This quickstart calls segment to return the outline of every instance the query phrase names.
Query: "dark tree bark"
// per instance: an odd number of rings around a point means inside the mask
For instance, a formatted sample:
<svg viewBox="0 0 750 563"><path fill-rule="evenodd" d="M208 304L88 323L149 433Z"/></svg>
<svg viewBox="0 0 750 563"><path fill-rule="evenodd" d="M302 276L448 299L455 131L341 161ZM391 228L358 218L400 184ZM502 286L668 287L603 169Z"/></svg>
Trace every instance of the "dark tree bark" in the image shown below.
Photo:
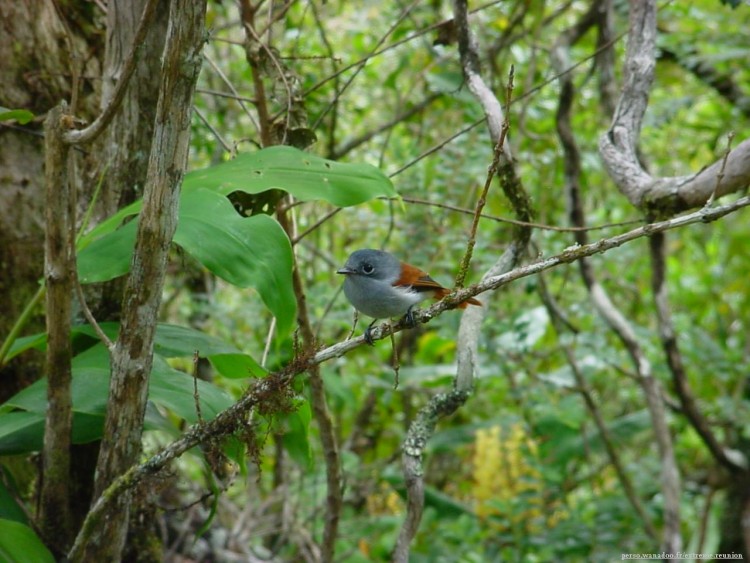
<svg viewBox="0 0 750 563"><path fill-rule="evenodd" d="M71 10L76 19L63 23L51 2L21 1L0 3L0 100L0 105L9 108L24 108L38 116L34 121L22 127L4 123L0 124L0 278L0 337L3 341L39 290L43 272L45 199L44 194L44 162L42 122L47 111L62 100L71 100L71 68L77 64L86 76L93 77L100 75L99 58L103 48L100 35L96 33L98 18L92 3L82 2L81 10ZM43 372L43 354L30 353L6 363L0 358L0 375L4 384L0 387L0 402L5 400L40 377ZM86 119L95 114L98 95L98 81L92 80L81 83L84 94L78 100L78 115ZM23 334L45 331L44 318L39 294L35 306L31 306ZM88 55L85 65L73 60L69 46Z"/></svg>
<svg viewBox="0 0 750 563"><path fill-rule="evenodd" d="M0 153L0 290L0 336L4 340L15 325L22 335L45 331L40 282L43 277L45 196L44 191L44 144L41 124L44 114L61 100L76 101L72 111L83 122L91 122L99 109L106 106L122 73L123 62L130 49L146 0L110 4L106 14L93 3L83 1L56 12L54 2L4 2L0 8L0 56L4 62L0 71L0 106L29 109L39 117L26 126L0 125L3 149ZM71 192L80 202L70 236L80 227L80 219L101 179L101 186L91 223L96 223L135 199L141 193L145 180L158 96L162 54L168 16L167 1L161 0L139 51L136 70L115 116L97 143L76 149L69 175ZM82 522L93 493L93 478L99 443L72 446L71 470L44 475L51 470L48 461L60 455L68 457L68 447L47 437L44 470L40 477L39 525L51 548L57 552L65 546L67 531L74 532ZM6 364L0 359L0 370L4 383L0 390L0 400L5 400L46 373L42 353L28 352ZM122 279L85 288L86 301L99 321L118 320L124 284ZM46 502L44 491L54 482L70 486L55 508ZM81 323L77 299L64 311L60 311L56 318ZM60 437L69 431L55 421L47 429L57 428ZM16 322L28 310L24 325ZM65 291L72 295L69 279ZM59 395L53 385L50 392ZM67 362L53 362L58 367Z"/></svg>

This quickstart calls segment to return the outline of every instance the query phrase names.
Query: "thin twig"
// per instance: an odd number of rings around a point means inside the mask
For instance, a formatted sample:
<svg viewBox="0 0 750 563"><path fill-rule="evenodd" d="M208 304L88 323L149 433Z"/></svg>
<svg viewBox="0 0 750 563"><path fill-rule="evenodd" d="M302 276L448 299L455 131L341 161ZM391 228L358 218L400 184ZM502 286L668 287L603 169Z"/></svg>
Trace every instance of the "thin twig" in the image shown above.
<svg viewBox="0 0 750 563"><path fill-rule="evenodd" d="M437 152L454 140L486 122L485 117L467 126L430 148L425 151L393 172L389 173L387 177L392 178L400 174L418 163L425 158Z"/></svg>
<svg viewBox="0 0 750 563"><path fill-rule="evenodd" d="M394 381L394 390L398 389L399 383L399 379L400 365L398 347L396 346L395 335L393 332L390 336L390 340L392 348L392 367L394 371L395 378Z"/></svg>
<svg viewBox="0 0 750 563"><path fill-rule="evenodd" d="M367 63L370 59L380 55L401 45L415 40L424 35L445 25L450 20L444 20L417 31L403 39L399 40L380 49L372 52L368 55L343 67L336 72L317 83L304 92L305 97L322 87L326 83L343 73L353 68L361 66ZM473 14L477 13L495 5L501 4L504 0L495 0L478 7L469 13Z"/></svg>
<svg viewBox="0 0 750 563"><path fill-rule="evenodd" d="M197 106L193 106L193 110L194 112L205 126L208 128L216 139L221 144L225 151L231 154L233 153L232 147L225 141L223 137L218 131L205 116L201 110Z"/></svg>
<svg viewBox="0 0 750 563"><path fill-rule="evenodd" d="M731 152L731 146L735 135L735 131L730 131L727 135L727 147L722 159L720 168L716 175L716 182L713 190L704 207L710 208L713 204L720 185L725 175L725 171L728 158Z"/></svg>
<svg viewBox="0 0 750 563"><path fill-rule="evenodd" d="M533 228L543 230L547 230L559 232L587 232L627 226L639 223L643 223L645 219L637 219L615 223L608 223L589 227L583 226L564 227L524 221L482 213L479 217L497 222ZM475 210L461 207L441 202L437 202L408 196L400 196L398 199L411 203L446 209L464 214L474 215ZM380 198L383 199L395 199L393 198Z"/></svg>
<svg viewBox="0 0 750 563"><path fill-rule="evenodd" d="M298 243L304 238L316 230L342 210L344 208L338 207L329 212L304 231L296 236L292 241L292 245L296 245Z"/></svg>
<svg viewBox="0 0 750 563"><path fill-rule="evenodd" d="M634 487L633 483L624 466L614 440L605 422L601 411L595 401L589 384L581 371L579 364L572 346L568 344L560 344L576 382L576 391L580 394L589 413L593 419L610 461L614 468L624 492L637 514L648 536L655 542L658 538L658 534ZM565 317L560 315L560 308L553 296L549 292L546 285L542 283L539 286L542 300L552 321L558 340L562 342L562 337L566 328L570 326Z"/></svg>
<svg viewBox="0 0 750 563"><path fill-rule="evenodd" d="M261 41L260 37L250 23L245 22L245 29L254 39L272 62L278 75L283 83L286 91L286 105L285 120L284 135L281 140L281 144L286 144L286 136L290 128L290 121L293 110L292 104L293 96L293 90L286 76L286 69L279 61L275 53L269 47L266 43ZM256 70L254 66L253 70L255 75ZM259 100L261 96L258 96Z"/></svg>
<svg viewBox="0 0 750 563"><path fill-rule="evenodd" d="M378 49L383 43L393 32L396 28L419 3L419 0L414 0L411 4L402 10L402 11L393 23L380 39L369 56L365 57L361 62L355 65L355 70L339 90L335 92L334 98L317 117L312 126L315 130L327 114L334 106L343 93L349 86L364 67L369 59L378 54ZM309 90L303 94L305 97L316 88L314 86L313 89ZM334 75L340 74L340 71Z"/></svg>
<svg viewBox="0 0 750 563"><path fill-rule="evenodd" d="M203 88L197 88L196 93L219 97L229 99L240 102L245 102L255 104L256 100L252 98L244 96L240 96L233 93L229 93Z"/></svg>
<svg viewBox="0 0 750 563"><path fill-rule="evenodd" d="M244 102L247 98L240 96L235 87L220 67L214 62L212 58L205 54L204 53L204 58L209 64L219 77L231 91L235 98L234 98L238 103L255 128L260 132L260 127L257 120L251 111L247 107ZM257 104L257 99L254 99L252 103Z"/></svg>
<svg viewBox="0 0 750 563"><path fill-rule="evenodd" d="M74 286L79 302L82 311L85 317L99 338L110 353L111 353L115 345L101 327L88 306L77 271L77 267L75 267L72 273Z"/></svg>
<svg viewBox="0 0 750 563"><path fill-rule="evenodd" d="M459 288L463 287L475 246L478 227L490 187L499 167L501 159L505 151L505 140L510 127L509 114L514 84L514 67L511 66L506 87L506 107L500 136L494 148L492 160L487 172L484 186L476 205L465 252L463 256L455 282L455 287Z"/></svg>
<svg viewBox="0 0 750 563"><path fill-rule="evenodd" d="M199 364L200 360L199 351L195 349L193 356L193 371L194 395L193 393L198 424L203 424L204 422L201 409L200 396L198 386Z"/></svg>
<svg viewBox="0 0 750 563"><path fill-rule="evenodd" d="M264 348L261 359L260 365L265 368L266 366L274 336L275 336L276 326L277 322L276 317L272 317L268 331Z"/></svg>
<svg viewBox="0 0 750 563"><path fill-rule="evenodd" d="M440 92L436 92L429 95L421 101L402 111L390 120L381 124L374 129L366 132L346 142L329 154L328 158L335 160L339 159L357 147L363 144L379 134L389 130L413 116L419 113L436 100L442 97L444 94Z"/></svg>
<svg viewBox="0 0 750 563"><path fill-rule="evenodd" d="M673 323L670 309L667 284L666 235L662 233L656 233L650 237L651 282L659 330L659 334L666 359L667 365L671 373L675 390L679 398L685 416L702 440L713 457L723 466L731 472L735 473L747 470L747 460L737 451L734 456L721 443L698 406L697 401L688 381L687 376Z"/></svg>

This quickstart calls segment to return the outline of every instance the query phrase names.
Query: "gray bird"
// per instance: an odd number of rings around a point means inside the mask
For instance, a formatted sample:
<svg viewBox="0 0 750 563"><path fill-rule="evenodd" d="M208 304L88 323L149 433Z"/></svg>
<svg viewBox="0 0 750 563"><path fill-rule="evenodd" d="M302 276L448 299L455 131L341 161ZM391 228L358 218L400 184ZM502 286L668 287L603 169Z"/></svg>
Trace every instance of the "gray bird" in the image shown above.
<svg viewBox="0 0 750 563"><path fill-rule="evenodd" d="M372 249L362 249L352 253L338 273L346 276L343 286L345 295L352 305L360 312L375 319L366 329L364 335L366 341L372 345L371 328L378 319L405 316L409 326L415 325L411 309L420 302L428 298L440 299L449 294L450 290L440 285L422 270L399 260L388 252ZM465 309L467 304L482 305L477 299L471 298L457 306Z"/></svg>

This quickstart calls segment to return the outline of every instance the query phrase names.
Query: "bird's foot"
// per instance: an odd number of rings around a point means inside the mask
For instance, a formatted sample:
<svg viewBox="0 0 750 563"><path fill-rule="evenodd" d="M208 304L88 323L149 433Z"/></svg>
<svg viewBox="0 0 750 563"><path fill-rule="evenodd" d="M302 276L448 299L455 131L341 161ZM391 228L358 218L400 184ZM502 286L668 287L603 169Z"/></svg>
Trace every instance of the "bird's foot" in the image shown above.
<svg viewBox="0 0 750 563"><path fill-rule="evenodd" d="M376 320L375 320L366 328L364 332L364 336L365 342L372 346L374 346L374 341L371 332L372 329L374 324L375 324Z"/></svg>
<svg viewBox="0 0 750 563"><path fill-rule="evenodd" d="M412 307L409 307L404 317L405 323L408 328L415 328L417 324L413 314Z"/></svg>

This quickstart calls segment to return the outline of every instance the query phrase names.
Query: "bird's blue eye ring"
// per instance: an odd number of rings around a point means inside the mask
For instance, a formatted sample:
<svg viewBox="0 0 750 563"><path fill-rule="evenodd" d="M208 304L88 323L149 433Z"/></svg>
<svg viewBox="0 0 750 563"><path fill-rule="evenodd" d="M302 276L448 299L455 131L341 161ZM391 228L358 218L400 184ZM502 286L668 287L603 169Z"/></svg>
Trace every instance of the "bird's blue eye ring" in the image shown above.
<svg viewBox="0 0 750 563"><path fill-rule="evenodd" d="M364 263L362 267L362 271L366 274L371 274L374 272L374 268L371 264L367 263Z"/></svg>

